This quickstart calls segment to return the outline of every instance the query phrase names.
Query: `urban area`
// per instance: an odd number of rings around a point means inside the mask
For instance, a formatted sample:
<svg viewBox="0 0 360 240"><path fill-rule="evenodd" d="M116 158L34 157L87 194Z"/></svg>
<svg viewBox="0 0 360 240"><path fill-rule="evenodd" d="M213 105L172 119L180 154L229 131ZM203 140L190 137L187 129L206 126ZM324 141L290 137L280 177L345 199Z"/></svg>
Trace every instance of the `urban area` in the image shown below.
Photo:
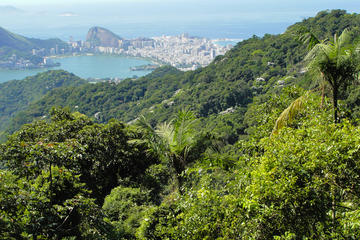
<svg viewBox="0 0 360 240"><path fill-rule="evenodd" d="M84 54L107 54L145 58L151 60L156 64L135 67L130 70L134 71L141 70L151 70L161 65L167 64L184 71L189 70L194 70L200 67L204 67L211 63L217 55L222 55L232 48L232 45L223 46L210 39L197 37L192 37L187 34L183 34L178 36L164 36L148 38L140 38L128 40L118 37L112 33L102 29L103 33L99 34L100 30L96 31L95 36L88 36L86 40L74 41L71 36L67 44L57 45L52 48L33 49L24 56L15 53L5 58L0 59L0 68L13 69L21 69L38 68L60 66L53 57L60 56L74 56Z"/></svg>

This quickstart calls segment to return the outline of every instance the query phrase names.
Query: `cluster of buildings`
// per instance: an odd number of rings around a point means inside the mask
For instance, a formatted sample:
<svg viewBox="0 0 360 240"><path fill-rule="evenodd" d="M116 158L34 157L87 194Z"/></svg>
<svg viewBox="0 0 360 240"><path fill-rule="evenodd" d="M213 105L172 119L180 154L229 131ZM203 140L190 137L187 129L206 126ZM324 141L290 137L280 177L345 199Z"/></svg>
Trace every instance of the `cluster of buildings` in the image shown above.
<svg viewBox="0 0 360 240"><path fill-rule="evenodd" d="M214 44L211 40L204 38L189 37L188 35L184 34L179 36L169 36L153 37L153 46L136 47L132 47L123 52L127 55L154 59L157 61L168 64L183 70L194 70L199 67L204 67L211 63L217 55L224 55L230 48Z"/></svg>
<svg viewBox="0 0 360 240"><path fill-rule="evenodd" d="M40 57L35 60L33 59L26 59L23 57L19 57L15 54L12 54L8 59L0 61L0 68L9 69L30 69L34 68L51 67L58 66L59 64L60 63L55 63L50 59L46 57Z"/></svg>
<svg viewBox="0 0 360 240"><path fill-rule="evenodd" d="M50 55L51 56L68 54L73 52L72 49L71 45L64 47L64 46L62 47L57 44L56 44L54 48L44 49L46 48L38 49L32 49L32 55L35 56L45 57Z"/></svg>
<svg viewBox="0 0 360 240"><path fill-rule="evenodd" d="M194 70L199 67L204 67L211 63L216 56L225 54L232 46L221 46L216 44L211 40L205 38L191 37L186 34L183 34L179 36L164 36L149 38L140 38L131 40L119 39L114 46L114 43L110 46L102 45L94 45L90 42L84 41L69 41L71 52L114 54L152 59L161 64L168 64L182 70Z"/></svg>
<svg viewBox="0 0 360 240"><path fill-rule="evenodd" d="M21 57L18 58L16 54L14 54L5 60L1 60L0 63L0 68L12 69L16 69L31 68L35 66L30 60L25 59Z"/></svg>
<svg viewBox="0 0 360 240"><path fill-rule="evenodd" d="M139 38L129 40L111 37L102 42L95 44L90 41L75 41L71 38L67 46L62 46L56 45L55 47L47 49L32 49L31 53L32 57L25 58L19 57L14 54L7 59L0 60L0 68L16 69L50 67L59 65L53 62L48 56L85 54L91 53L112 54L127 56L138 57L151 59L160 64L168 64L182 70L194 70L200 67L206 66L212 62L216 56L225 54L231 47L230 45L226 46L221 46L206 38L191 37L186 34L177 36L164 36L149 38ZM150 66L144 66L147 68Z"/></svg>

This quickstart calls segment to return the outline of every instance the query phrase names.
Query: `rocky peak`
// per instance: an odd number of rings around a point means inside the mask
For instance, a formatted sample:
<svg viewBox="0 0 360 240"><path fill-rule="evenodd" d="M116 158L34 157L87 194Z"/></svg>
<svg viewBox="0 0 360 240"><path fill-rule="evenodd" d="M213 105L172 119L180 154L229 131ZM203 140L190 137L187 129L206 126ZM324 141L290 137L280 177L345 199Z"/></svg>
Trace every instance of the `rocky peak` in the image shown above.
<svg viewBox="0 0 360 240"><path fill-rule="evenodd" d="M101 27L93 27L89 29L86 39L87 43L88 41L92 47L98 46L107 47L118 47L119 45L119 40L123 40L124 39L111 32L111 31Z"/></svg>

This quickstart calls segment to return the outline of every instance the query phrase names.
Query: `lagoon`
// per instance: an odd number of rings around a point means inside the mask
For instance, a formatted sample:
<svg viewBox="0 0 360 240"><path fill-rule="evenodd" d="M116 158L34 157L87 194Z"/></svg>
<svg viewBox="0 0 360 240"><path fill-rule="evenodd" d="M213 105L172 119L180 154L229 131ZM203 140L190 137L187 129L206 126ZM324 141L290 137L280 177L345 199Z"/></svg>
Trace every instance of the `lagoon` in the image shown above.
<svg viewBox="0 0 360 240"><path fill-rule="evenodd" d="M54 58L54 62L58 62L62 65L58 67L39 69L11 70L0 69L0 83L16 79L18 80L23 79L28 76L31 76L44 71L58 69L63 69L85 79L90 78L119 78L121 79L136 76L140 77L152 72L150 71L131 71L131 67L149 64L151 64L151 61L132 57L105 55L94 55L92 56L75 56L59 58Z"/></svg>

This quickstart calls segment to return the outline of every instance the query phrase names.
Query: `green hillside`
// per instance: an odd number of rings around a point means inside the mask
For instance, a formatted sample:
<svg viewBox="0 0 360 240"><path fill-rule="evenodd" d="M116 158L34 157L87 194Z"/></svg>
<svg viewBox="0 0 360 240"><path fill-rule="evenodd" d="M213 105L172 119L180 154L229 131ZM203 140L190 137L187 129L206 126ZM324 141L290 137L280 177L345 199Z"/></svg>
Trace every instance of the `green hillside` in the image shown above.
<svg viewBox="0 0 360 240"><path fill-rule="evenodd" d="M44 40L32 38L28 38L17 34L12 33L3 28L0 27L0 59L6 59L13 54L24 57L31 57L31 49L43 49L48 50L56 47L57 44L59 48L64 48L67 44L59 39L54 39Z"/></svg>
<svg viewBox="0 0 360 240"><path fill-rule="evenodd" d="M163 67L142 78L125 80L119 83L101 83L55 88L40 99L29 104L27 109L17 114L10 125L14 131L0 147L0 239L188 239L264 239L287 240L322 239L357 239L360 235L360 146L359 104L360 44L356 38L359 34L359 15L335 10L320 12L317 16L291 26L284 34L253 37L240 43L224 56L220 56L208 67L189 72L181 72L171 67ZM56 71L43 75L56 78ZM51 107L59 104L66 107ZM26 84L26 80L15 83ZM131 124L123 123L135 119Z"/></svg>
<svg viewBox="0 0 360 240"><path fill-rule="evenodd" d="M30 50L35 47L35 44L34 44L26 38L22 36L12 33L0 27L0 46L1 48L5 47L12 48L18 50L25 51Z"/></svg>
<svg viewBox="0 0 360 240"><path fill-rule="evenodd" d="M131 80L126 80L114 86L110 83L88 84L76 89L71 88L52 91L46 97L31 105L31 107L16 118L15 122L19 124L15 129L22 124L34 118L45 115L52 105L69 106L72 110L77 105L77 110L92 117L96 113L101 112L98 116L99 121L105 122L112 118L116 118L126 122L133 120L143 114L154 124L167 120L179 110L188 107L196 112L197 116L204 118L204 125L210 119L209 124L217 125L218 131L233 142L241 135L245 134L244 130L248 126L243 121L248 104L252 102L255 96L260 96L268 93L277 92L283 87L297 83L304 86L311 87L307 83L308 76L302 73L303 67L302 61L307 51L305 45L296 40L294 33L296 29L306 28L316 33L322 40L336 33L340 33L344 28L349 27L356 33L360 25L359 14L349 14L341 10L320 12L316 17L307 19L290 27L284 34L276 35L266 35L261 38L255 36L237 44L233 49L223 56L218 56L209 66L193 71L182 73L168 67L161 68L146 76L135 81ZM236 129L231 133L224 129L230 129Z"/></svg>
<svg viewBox="0 0 360 240"><path fill-rule="evenodd" d="M6 82L0 84L0 131L2 131L8 126L10 119L20 111L26 109L30 103L38 100L50 91L56 88L68 86L76 87L87 82L78 77L73 74L66 72L62 70L56 70L54 71L49 71L42 73L40 73L34 76L28 77L23 80L15 80Z"/></svg>

